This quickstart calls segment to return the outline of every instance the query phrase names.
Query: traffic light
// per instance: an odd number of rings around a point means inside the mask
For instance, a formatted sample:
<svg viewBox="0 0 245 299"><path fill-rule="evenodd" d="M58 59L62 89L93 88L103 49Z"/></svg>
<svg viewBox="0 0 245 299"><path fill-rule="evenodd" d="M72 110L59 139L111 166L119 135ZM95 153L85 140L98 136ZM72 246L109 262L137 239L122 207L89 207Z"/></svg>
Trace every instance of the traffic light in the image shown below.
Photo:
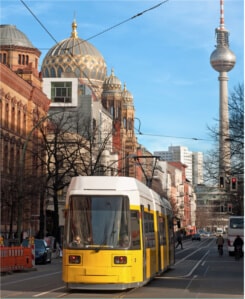
<svg viewBox="0 0 245 299"><path fill-rule="evenodd" d="M230 183L230 191L237 191L237 186L238 182L236 177L232 177Z"/></svg>
<svg viewBox="0 0 245 299"><path fill-rule="evenodd" d="M220 176L219 179L219 187L220 189L224 189L225 187L225 177L224 176Z"/></svg>

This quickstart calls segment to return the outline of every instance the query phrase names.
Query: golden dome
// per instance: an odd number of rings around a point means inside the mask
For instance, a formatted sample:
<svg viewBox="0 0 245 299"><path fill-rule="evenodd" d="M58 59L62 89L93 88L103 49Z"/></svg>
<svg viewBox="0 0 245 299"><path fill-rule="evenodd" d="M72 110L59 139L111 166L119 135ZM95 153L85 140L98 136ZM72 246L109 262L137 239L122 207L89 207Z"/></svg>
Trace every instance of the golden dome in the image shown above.
<svg viewBox="0 0 245 299"><path fill-rule="evenodd" d="M51 48L46 55L43 61L42 66L42 77L47 78L61 77L62 73L72 73L78 78L83 78L95 80L104 81L106 74L106 65L105 61L103 57L100 53L93 45L86 41L78 37L76 29L78 27L75 20L72 24L72 30L71 37L63 40Z"/></svg>

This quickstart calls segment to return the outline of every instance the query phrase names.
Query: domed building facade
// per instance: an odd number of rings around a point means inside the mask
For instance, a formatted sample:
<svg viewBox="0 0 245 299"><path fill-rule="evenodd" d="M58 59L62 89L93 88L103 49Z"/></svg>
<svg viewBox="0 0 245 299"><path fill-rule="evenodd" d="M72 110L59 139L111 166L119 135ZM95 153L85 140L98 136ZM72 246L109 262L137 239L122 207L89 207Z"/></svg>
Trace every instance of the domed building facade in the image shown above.
<svg viewBox="0 0 245 299"><path fill-rule="evenodd" d="M81 117L90 117L94 124L101 128L99 132L108 131L109 126L112 133L111 147L106 149L112 154L113 159L117 153L120 161L118 165L120 175L128 175L132 172L129 165L125 165L128 161L127 156L135 153L137 146L137 141L134 132L134 114L133 97L126 88L122 89L121 81L116 77L113 69L108 77L106 63L101 53L90 43L78 37L76 20L72 24L72 31L70 37L59 42L50 49L44 58L42 66L43 90L51 100L50 112L54 112L63 109L67 111L79 111ZM98 136L98 140L103 140L107 134Z"/></svg>
<svg viewBox="0 0 245 299"><path fill-rule="evenodd" d="M34 130L37 123L42 117L46 116L49 108L50 101L46 95L42 92L42 81L38 69L38 63L41 52L35 48L26 35L13 25L0 25L0 78L1 86L0 90L1 100L1 125L0 132L1 136L0 147L1 183L1 232L6 239L13 239L14 235L19 237L23 231L29 231L31 227L38 230L39 220L34 222L31 215L38 215L40 210L39 203L39 191L35 183L43 173L36 166L36 160L34 156L40 152L41 148L41 139L38 131Z"/></svg>
<svg viewBox="0 0 245 299"><path fill-rule="evenodd" d="M106 63L100 52L91 44L78 37L76 21L73 21L71 36L53 46L47 53L43 60L40 73L38 66L41 53L22 32L13 25L0 25L0 32L1 110L2 125L1 130L1 197L2 201L1 212L1 231L7 236L19 235L25 236L37 233L45 218L32 218L40 215L40 191L33 182L37 181L40 175L37 170L35 156L31 154L39 149L35 146L42 143L38 142L39 132L36 126L43 119L42 124L46 125L47 114L66 112L77 113L82 120L91 122L89 127L98 130L92 144L98 146L93 149L93 155L97 153L100 146L106 143L101 158L102 167L108 168L106 172L99 173L99 175L116 175L135 176L135 161L128 156L137 154L137 140L134 133L134 108L132 95L115 75L113 69L108 77ZM63 225L63 216L61 211L59 226ZM81 134L85 130L77 128L76 134ZM32 198L27 197L26 192L32 193ZM64 202L63 198L60 211ZM30 190L31 186L36 190Z"/></svg>

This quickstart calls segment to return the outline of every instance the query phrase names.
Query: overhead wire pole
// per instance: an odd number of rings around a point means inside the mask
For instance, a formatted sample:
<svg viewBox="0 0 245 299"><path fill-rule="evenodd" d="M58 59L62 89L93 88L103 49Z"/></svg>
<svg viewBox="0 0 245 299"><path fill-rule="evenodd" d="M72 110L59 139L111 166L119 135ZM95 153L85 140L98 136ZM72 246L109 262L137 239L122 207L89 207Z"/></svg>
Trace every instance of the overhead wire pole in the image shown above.
<svg viewBox="0 0 245 299"><path fill-rule="evenodd" d="M132 156L133 159L137 161L140 166L143 173L145 177L147 186L150 188L152 187L152 181L155 169L156 169L156 165L157 161L160 157L161 156L153 156L155 155L150 156L144 155L140 155L142 156ZM152 168L152 172L150 177L148 177L145 170L142 165L141 161L139 160L140 158L149 159L149 158L151 159L155 159L155 162L153 167Z"/></svg>

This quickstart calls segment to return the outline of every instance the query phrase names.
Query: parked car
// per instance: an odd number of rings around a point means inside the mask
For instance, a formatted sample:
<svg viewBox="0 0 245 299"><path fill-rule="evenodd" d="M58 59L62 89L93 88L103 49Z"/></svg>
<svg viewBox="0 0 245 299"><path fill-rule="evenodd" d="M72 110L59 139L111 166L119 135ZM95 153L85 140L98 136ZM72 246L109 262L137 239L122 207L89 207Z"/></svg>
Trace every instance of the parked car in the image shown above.
<svg viewBox="0 0 245 299"><path fill-rule="evenodd" d="M48 246L45 240L41 239L36 239L34 240L35 248L35 263L38 264L42 264L51 263L52 257L52 251ZM29 245L29 239L25 239L24 241L23 239L22 246L24 247L28 247Z"/></svg>
<svg viewBox="0 0 245 299"><path fill-rule="evenodd" d="M195 240L201 241L201 237L199 233L197 234L192 235L192 241Z"/></svg>

